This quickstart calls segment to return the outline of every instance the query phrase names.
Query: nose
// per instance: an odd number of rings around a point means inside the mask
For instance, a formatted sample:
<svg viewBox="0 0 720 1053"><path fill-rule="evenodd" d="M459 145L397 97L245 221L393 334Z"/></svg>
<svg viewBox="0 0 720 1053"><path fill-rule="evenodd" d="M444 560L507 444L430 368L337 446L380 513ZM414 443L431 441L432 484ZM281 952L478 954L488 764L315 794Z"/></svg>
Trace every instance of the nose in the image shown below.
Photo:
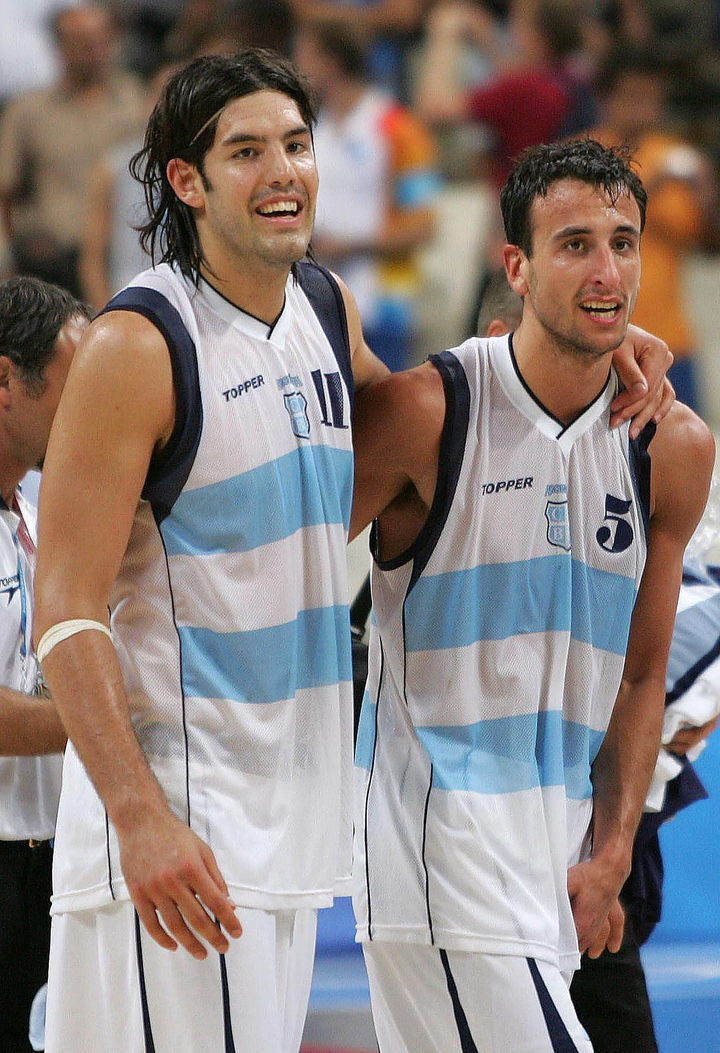
<svg viewBox="0 0 720 1053"><path fill-rule="evenodd" d="M295 170L291 158L288 154L284 143L274 143L268 146L266 153L266 171L268 183L287 186L293 183L295 179Z"/></svg>
<svg viewBox="0 0 720 1053"><path fill-rule="evenodd" d="M598 246L596 253L593 256L593 269L592 278L595 283L610 287L616 287L620 282L620 273L616 255L612 246Z"/></svg>

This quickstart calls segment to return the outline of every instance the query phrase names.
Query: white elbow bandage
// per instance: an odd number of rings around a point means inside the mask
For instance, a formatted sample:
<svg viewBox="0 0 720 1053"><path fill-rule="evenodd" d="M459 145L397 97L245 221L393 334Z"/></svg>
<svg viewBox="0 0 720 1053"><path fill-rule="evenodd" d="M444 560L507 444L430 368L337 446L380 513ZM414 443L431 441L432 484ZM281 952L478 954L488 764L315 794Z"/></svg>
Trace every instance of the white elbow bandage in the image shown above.
<svg viewBox="0 0 720 1053"><path fill-rule="evenodd" d="M57 644L78 633L88 630L95 630L103 633L112 640L111 632L107 626L97 621L88 619L71 619L55 624L46 630L39 641L36 651L37 659L41 664Z"/></svg>

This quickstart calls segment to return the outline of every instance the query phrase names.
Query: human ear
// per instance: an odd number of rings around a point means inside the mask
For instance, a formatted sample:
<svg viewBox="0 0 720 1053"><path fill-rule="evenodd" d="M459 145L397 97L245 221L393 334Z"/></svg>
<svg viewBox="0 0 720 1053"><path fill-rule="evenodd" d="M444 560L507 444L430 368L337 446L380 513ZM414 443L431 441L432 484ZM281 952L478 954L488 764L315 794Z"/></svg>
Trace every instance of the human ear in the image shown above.
<svg viewBox="0 0 720 1053"><path fill-rule="evenodd" d="M529 290L528 284L525 273L527 268L527 257L521 248L516 245L507 244L503 250L503 257L508 283L515 293L521 296L525 296Z"/></svg>
<svg viewBox="0 0 720 1053"><path fill-rule="evenodd" d="M173 158L168 163L166 170L167 179L178 198L189 207L199 208L204 204L204 196L202 182L199 172L195 166L179 158Z"/></svg>

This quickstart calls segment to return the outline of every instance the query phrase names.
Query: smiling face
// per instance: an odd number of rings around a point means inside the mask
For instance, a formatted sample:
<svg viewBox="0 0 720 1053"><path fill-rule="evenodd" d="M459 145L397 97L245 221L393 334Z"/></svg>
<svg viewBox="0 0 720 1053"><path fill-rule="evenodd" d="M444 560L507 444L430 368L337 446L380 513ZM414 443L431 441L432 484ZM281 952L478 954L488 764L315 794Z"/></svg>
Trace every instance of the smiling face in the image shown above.
<svg viewBox="0 0 720 1053"><path fill-rule="evenodd" d="M517 246L506 247L506 260L512 287L525 298L523 321L528 323L538 337L563 353L598 358L615 349L623 340L634 306L640 280L640 211L633 195L623 194L613 203L602 190L576 179L563 179L551 184L545 197L537 197L531 206L532 253L529 257Z"/></svg>
<svg viewBox="0 0 720 1053"><path fill-rule="evenodd" d="M202 171L178 159L169 162L168 177L179 197L194 210L204 258L212 271L221 276L231 269L250 275L269 268L286 274L292 264L304 256L311 238L318 182L310 130L302 118L296 102L280 92L265 90L235 99L224 108L218 120L214 141L204 158Z"/></svg>

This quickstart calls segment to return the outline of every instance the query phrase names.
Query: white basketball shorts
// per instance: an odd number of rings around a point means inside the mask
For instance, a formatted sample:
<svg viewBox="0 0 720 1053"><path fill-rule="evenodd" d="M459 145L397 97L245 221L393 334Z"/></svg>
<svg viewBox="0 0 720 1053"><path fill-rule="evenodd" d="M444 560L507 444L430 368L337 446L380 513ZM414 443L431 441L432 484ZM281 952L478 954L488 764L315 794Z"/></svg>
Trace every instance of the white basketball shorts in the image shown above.
<svg viewBox="0 0 720 1053"><path fill-rule="evenodd" d="M129 901L95 911L66 912L53 917L46 1030L46 1053L295 1053L299 1050L311 987L316 928L316 910L273 912L241 908L236 911L244 931L223 957L210 949L205 961L197 961L181 948L171 952L160 947L146 932Z"/></svg>
<svg viewBox="0 0 720 1053"><path fill-rule="evenodd" d="M373 1017L381 1053L592 1053L591 1043L578 1020L570 998L567 982L559 970L548 963L530 958L449 951L407 943L370 942L363 945L370 986Z"/></svg>

